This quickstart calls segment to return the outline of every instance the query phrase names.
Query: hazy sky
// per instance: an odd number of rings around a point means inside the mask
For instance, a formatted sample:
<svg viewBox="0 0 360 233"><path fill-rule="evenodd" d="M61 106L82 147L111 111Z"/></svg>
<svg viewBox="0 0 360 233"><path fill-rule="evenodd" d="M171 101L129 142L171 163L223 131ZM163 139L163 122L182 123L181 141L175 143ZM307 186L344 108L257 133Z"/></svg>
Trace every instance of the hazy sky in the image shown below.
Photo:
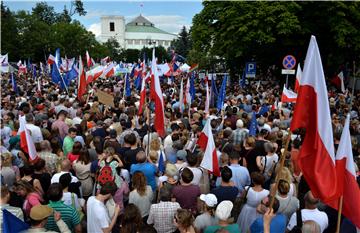
<svg viewBox="0 0 360 233"><path fill-rule="evenodd" d="M87 16L74 16L74 19L78 20L89 30L93 32L96 36L100 34L100 17L103 15L121 15L125 17L126 23L141 13L159 28L171 33L177 34L184 25L189 28L192 23L192 17L196 14L200 12L203 7L201 1L189 0L187 1L84 1L84 6L87 12ZM38 1L22 1L12 0L10 1L4 1L5 5L9 7L13 11L23 10L30 11ZM50 5L54 7L56 12L61 12L66 4L68 10L70 6L70 1L45 1Z"/></svg>

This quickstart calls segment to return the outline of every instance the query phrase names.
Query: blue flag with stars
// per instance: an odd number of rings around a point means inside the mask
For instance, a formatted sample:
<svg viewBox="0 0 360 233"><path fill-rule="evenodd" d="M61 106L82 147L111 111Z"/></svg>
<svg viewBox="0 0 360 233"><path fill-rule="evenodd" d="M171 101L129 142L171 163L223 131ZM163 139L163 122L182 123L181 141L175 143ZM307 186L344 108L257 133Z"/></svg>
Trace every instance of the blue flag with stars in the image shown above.
<svg viewBox="0 0 360 233"><path fill-rule="evenodd" d="M245 86L245 70L244 68L242 75L242 79L241 77L240 84L241 88L244 88Z"/></svg>
<svg viewBox="0 0 360 233"><path fill-rule="evenodd" d="M160 172L164 173L165 171L165 163L162 151L160 151L160 155L158 168Z"/></svg>
<svg viewBox="0 0 360 233"><path fill-rule="evenodd" d="M126 97L127 97L131 96L130 81L129 76L130 75L126 74L126 78L125 83L126 81L125 85L126 85L125 89L125 93Z"/></svg>
<svg viewBox="0 0 360 233"><path fill-rule="evenodd" d="M251 113L253 114L251 120L249 130L249 135L252 136L256 136L257 128L257 123L256 114L255 112Z"/></svg>
<svg viewBox="0 0 360 233"><path fill-rule="evenodd" d="M190 87L189 92L191 96L191 101L193 102L195 99L195 83L194 85L195 72L193 72L190 79Z"/></svg>
<svg viewBox="0 0 360 233"><path fill-rule="evenodd" d="M225 75L223 79L222 85L220 89L220 91L217 101L217 110L220 111L221 111L223 107L226 94L226 87L227 79L227 75Z"/></svg>

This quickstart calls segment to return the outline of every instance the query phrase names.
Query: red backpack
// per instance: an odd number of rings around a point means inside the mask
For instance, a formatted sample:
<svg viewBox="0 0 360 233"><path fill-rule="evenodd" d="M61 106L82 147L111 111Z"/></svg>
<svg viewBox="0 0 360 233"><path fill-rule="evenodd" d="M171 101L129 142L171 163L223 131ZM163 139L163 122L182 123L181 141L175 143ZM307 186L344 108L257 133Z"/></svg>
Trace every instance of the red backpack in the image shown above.
<svg viewBox="0 0 360 233"><path fill-rule="evenodd" d="M104 185L105 183L114 181L115 180L115 176L113 176L112 172L112 168L110 167L110 163L107 163L105 160L105 164L104 167L101 168L99 172L98 178L97 180L100 185Z"/></svg>

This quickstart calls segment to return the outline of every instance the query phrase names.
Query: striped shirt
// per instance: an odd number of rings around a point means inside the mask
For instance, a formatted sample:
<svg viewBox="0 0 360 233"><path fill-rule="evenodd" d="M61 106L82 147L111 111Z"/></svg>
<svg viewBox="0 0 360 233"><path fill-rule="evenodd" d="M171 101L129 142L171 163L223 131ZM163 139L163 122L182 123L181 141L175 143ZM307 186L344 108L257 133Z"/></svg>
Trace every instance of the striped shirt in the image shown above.
<svg viewBox="0 0 360 233"><path fill-rule="evenodd" d="M48 206L54 209L54 211L58 212L61 214L61 218L66 224L73 233L76 225L80 224L80 218L78 212L72 207L68 206L63 203L63 201L58 201L54 202L50 201L49 202ZM47 230L58 231L59 233L59 230L52 214L50 217L49 215L48 221L45 227Z"/></svg>
<svg viewBox="0 0 360 233"><path fill-rule="evenodd" d="M2 228L3 224L3 212L2 210L5 209L14 215L21 220L24 221L23 212L21 208L11 206L8 204L2 204L4 205L0 205L1 211L0 209L0 232L3 232Z"/></svg>

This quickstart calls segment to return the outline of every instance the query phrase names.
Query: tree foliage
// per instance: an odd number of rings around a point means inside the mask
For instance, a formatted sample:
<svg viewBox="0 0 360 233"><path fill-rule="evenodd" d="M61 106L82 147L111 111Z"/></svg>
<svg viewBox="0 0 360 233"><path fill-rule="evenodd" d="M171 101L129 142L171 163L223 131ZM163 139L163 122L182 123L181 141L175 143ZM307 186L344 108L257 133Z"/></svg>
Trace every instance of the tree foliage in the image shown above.
<svg viewBox="0 0 360 233"><path fill-rule="evenodd" d="M176 52L177 53L186 58L187 58L189 52L191 47L191 42L190 35L187 30L185 26L184 25L180 32L178 38L173 40L171 44L171 46Z"/></svg>
<svg viewBox="0 0 360 233"><path fill-rule="evenodd" d="M1 43L2 53L9 53L9 60L14 61L30 58L33 62L37 62L46 60L49 54L53 54L56 48L60 48L63 56L72 57L80 55L84 55L87 49L93 58L99 59L110 53L109 48L95 40L95 35L87 30L79 21L72 20L70 14L65 7L62 13L55 12L53 7L44 2L40 2L33 8L31 13L25 11L11 12L9 8L1 4L2 37Z"/></svg>
<svg viewBox="0 0 360 233"><path fill-rule="evenodd" d="M289 53L294 55L303 62L309 39L312 34L316 36L325 65L336 67L344 62L359 59L360 49L360 33L358 25L360 25L360 2L301 2L233 1L225 2L203 1L204 8L200 13L194 16L191 30L192 48L189 59L194 60L201 55L200 64L203 68L209 68L209 60L217 60L217 58L224 58L227 66L233 73L241 73L245 62L253 59L257 61L260 67L264 69L273 64L280 66L283 56Z"/></svg>

